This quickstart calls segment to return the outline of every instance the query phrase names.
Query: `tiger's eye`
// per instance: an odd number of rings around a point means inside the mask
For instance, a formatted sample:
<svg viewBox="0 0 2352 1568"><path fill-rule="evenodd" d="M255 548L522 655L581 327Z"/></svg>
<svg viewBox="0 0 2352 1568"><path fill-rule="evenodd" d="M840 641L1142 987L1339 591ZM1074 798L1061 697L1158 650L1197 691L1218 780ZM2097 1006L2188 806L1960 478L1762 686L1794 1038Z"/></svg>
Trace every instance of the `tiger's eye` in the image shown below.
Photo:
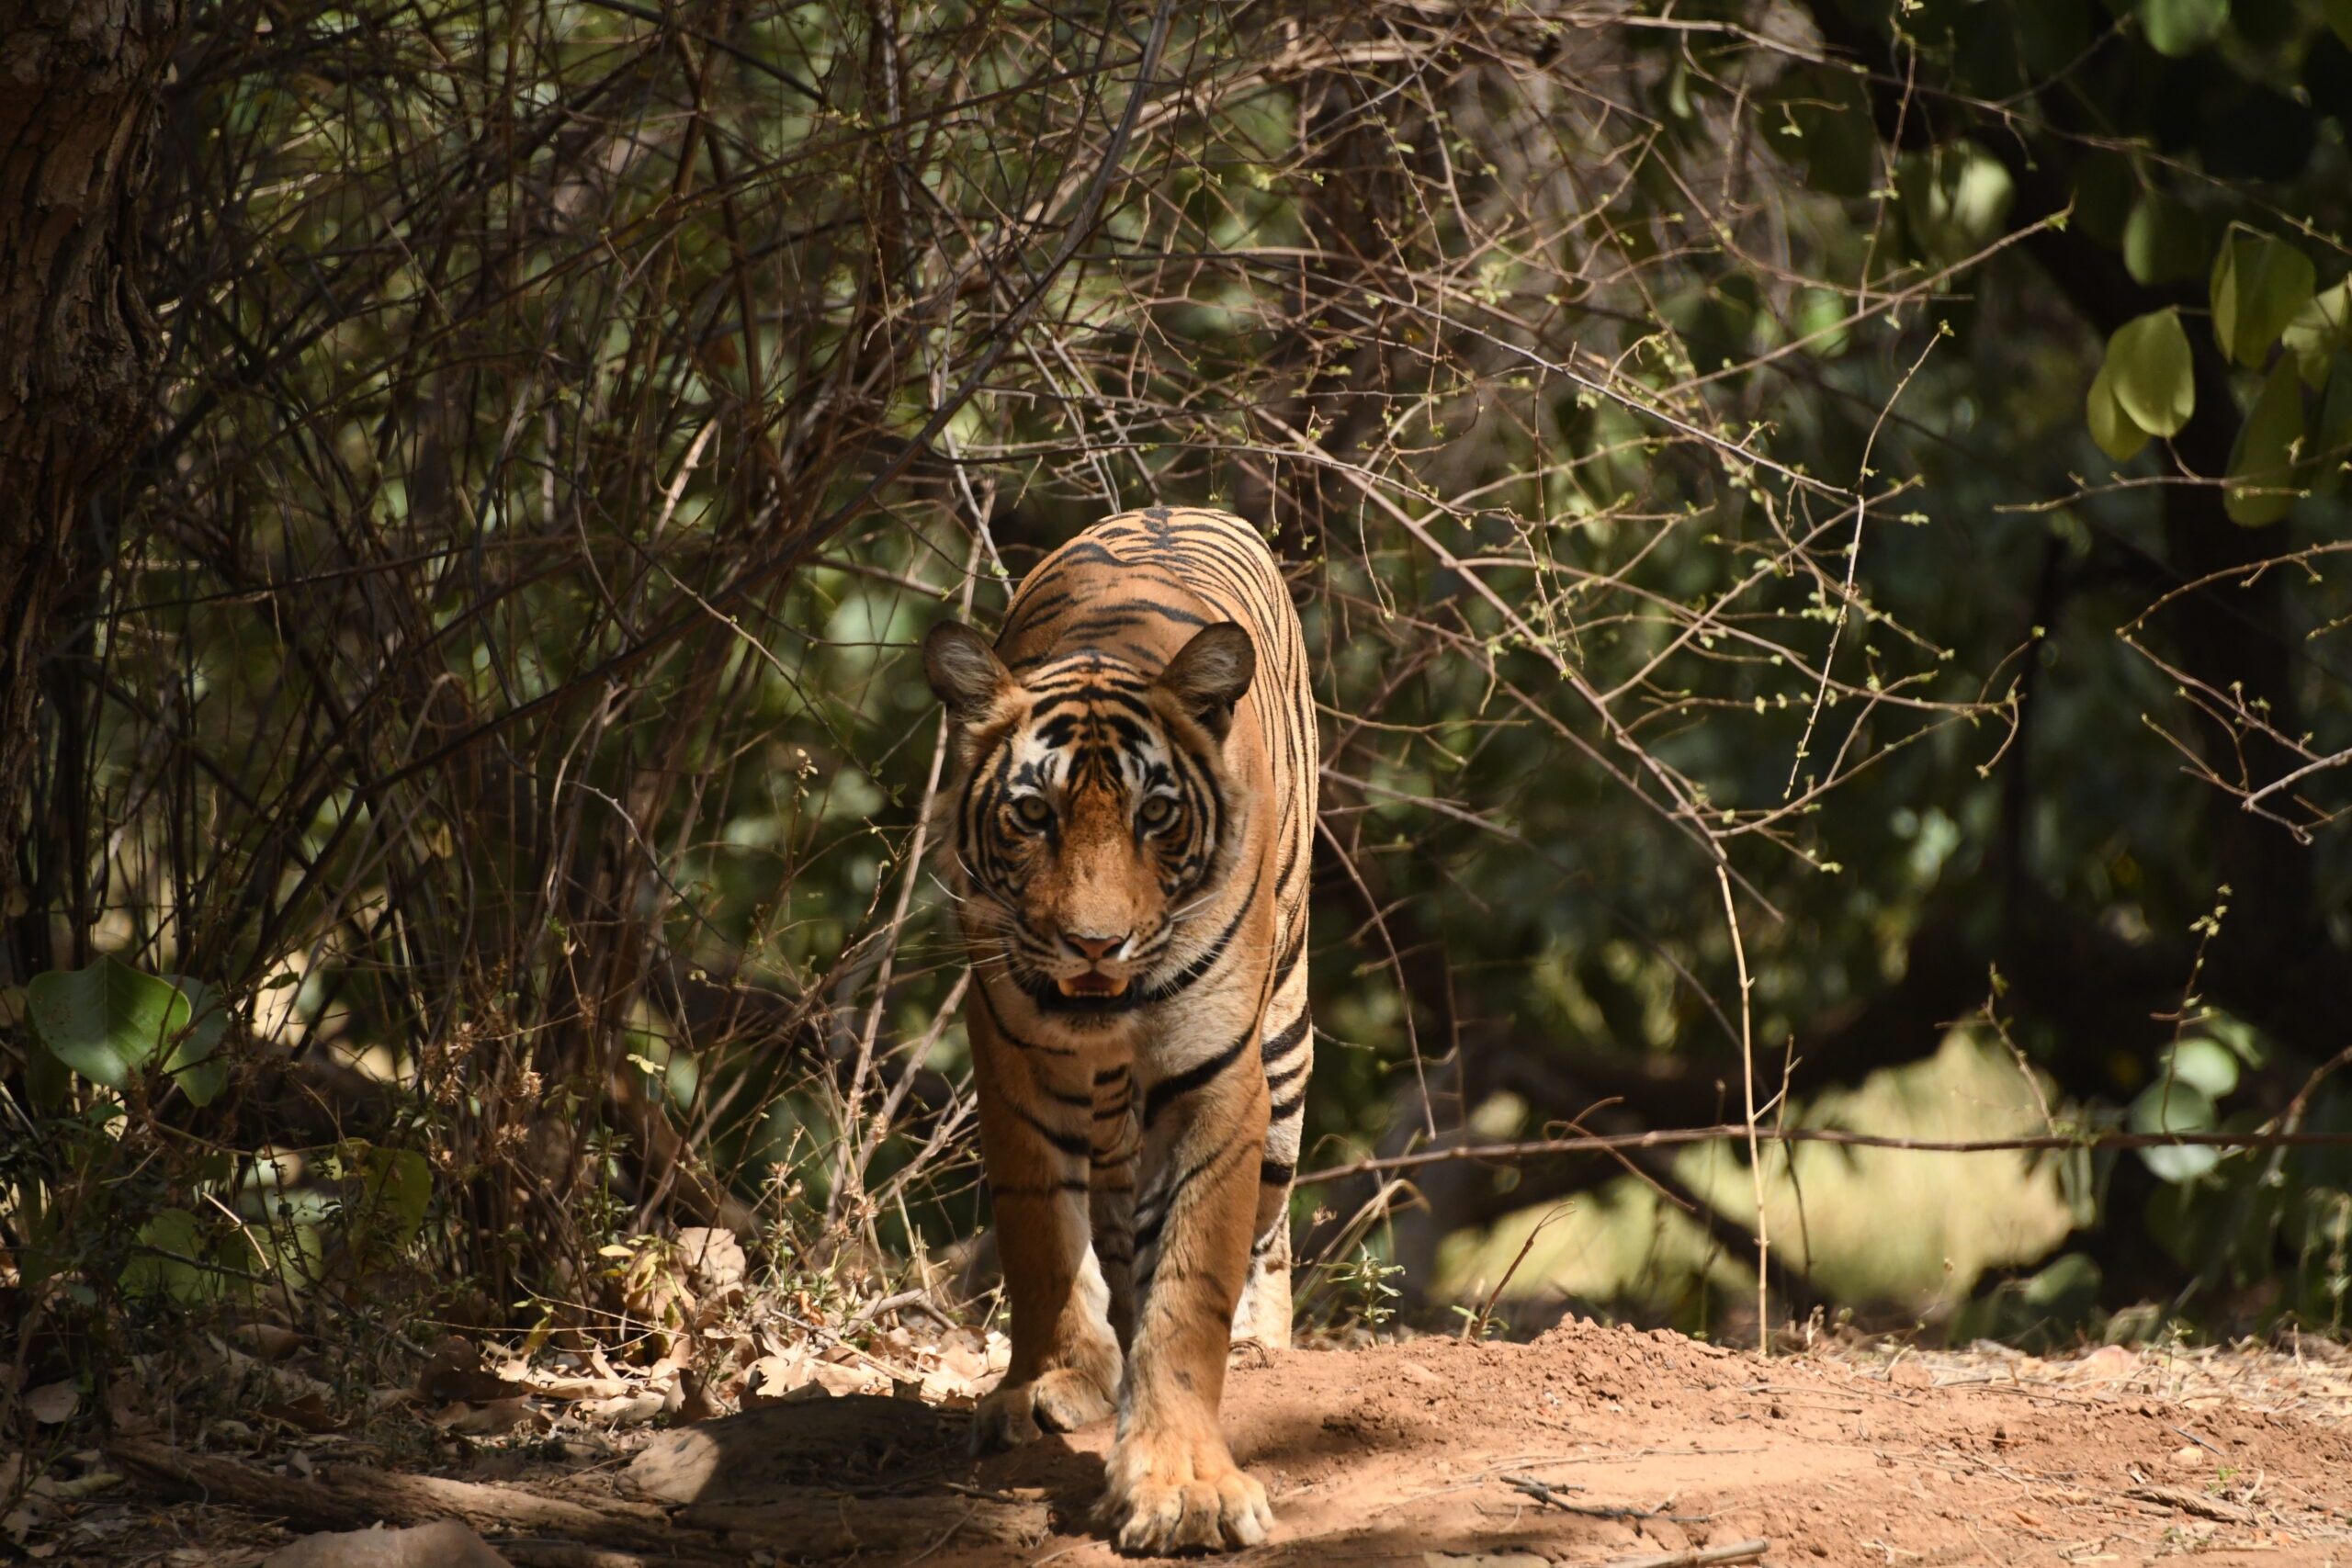
<svg viewBox="0 0 2352 1568"><path fill-rule="evenodd" d="M1050 808L1041 796L1033 795L1021 797L1015 807L1015 812L1022 822L1032 827L1043 827L1050 818L1052 814Z"/></svg>
<svg viewBox="0 0 2352 1568"><path fill-rule="evenodd" d="M1162 826L1171 818L1174 809L1172 803L1167 797L1155 795L1147 798L1138 808L1138 818L1145 826L1152 828Z"/></svg>

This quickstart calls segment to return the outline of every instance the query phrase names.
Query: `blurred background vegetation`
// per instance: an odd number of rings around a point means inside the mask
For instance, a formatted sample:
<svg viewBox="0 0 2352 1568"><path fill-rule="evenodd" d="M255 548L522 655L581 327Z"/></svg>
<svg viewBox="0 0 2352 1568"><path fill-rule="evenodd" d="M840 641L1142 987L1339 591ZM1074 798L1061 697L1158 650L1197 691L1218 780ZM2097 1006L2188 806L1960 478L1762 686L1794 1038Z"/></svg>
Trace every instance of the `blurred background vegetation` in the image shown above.
<svg viewBox="0 0 2352 1568"><path fill-rule="evenodd" d="M944 1301L987 1283L956 954L916 824L941 767L939 723L911 646L944 614L989 624L1028 564L1097 515L1153 501L1226 506L1259 523L1292 571L1314 656L1325 743L1309 1166L1484 1142L1740 1122L1935 1137L2264 1127L2352 1133L2352 1099L2324 1076L2352 1041L2352 857L2346 844L2352 301L2352 7L2343 0L1839 0L1079 7L860 0L205 0L153 12L167 68L125 107L120 431L18 389L12 431L46 422L49 469L11 468L50 587L17 603L32 658L0 794L0 1189L17 1386L136 1325L215 1309L512 1328L627 1326L627 1258L680 1224L736 1228L804 1309L911 1280ZM2343 1147L1951 1154L1716 1145L1445 1163L1301 1187L1305 1314L1332 1325L1483 1306L1524 1325L1574 1308L1751 1335L1759 1203L1776 1314L2018 1338L2342 1326L2352 1265L2352 1158Z"/></svg>

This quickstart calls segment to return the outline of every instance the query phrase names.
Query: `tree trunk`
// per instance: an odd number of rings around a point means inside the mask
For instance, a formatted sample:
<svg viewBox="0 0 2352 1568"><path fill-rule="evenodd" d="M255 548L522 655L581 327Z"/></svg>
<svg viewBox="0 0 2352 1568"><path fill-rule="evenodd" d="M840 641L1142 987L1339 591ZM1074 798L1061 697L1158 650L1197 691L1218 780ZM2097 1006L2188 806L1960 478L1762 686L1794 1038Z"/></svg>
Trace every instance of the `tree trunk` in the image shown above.
<svg viewBox="0 0 2352 1568"><path fill-rule="evenodd" d="M105 550L91 508L144 432L160 340L141 299L139 218L151 167L158 101L185 17L185 0L0 0L0 909L24 914L25 837L39 751L43 668L62 635L58 607L73 582L104 564Z"/></svg>

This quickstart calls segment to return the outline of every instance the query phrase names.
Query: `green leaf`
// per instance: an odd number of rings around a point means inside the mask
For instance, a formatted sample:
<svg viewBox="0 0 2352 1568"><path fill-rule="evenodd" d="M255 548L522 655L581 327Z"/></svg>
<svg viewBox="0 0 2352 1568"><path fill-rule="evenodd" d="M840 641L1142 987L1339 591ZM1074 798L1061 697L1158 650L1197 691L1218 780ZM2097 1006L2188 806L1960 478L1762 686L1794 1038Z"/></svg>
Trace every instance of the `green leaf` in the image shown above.
<svg viewBox="0 0 2352 1568"><path fill-rule="evenodd" d="M2151 46L2163 54L2177 58L2191 52L2213 39L2230 15L2228 0L2139 0L2137 10Z"/></svg>
<svg viewBox="0 0 2352 1568"><path fill-rule="evenodd" d="M2268 376L2233 446L2224 494L2225 509L2233 521L2251 527L2282 520L2300 498L2301 486L2296 469L2305 434L2301 378L2293 361L2282 359Z"/></svg>
<svg viewBox="0 0 2352 1568"><path fill-rule="evenodd" d="M2335 354L2312 447L2309 483L2313 493L2324 496L2333 495L2341 486L2348 465L2352 465L2352 350L2340 350Z"/></svg>
<svg viewBox="0 0 2352 1568"><path fill-rule="evenodd" d="M2160 1078L2135 1099L2128 1112L2129 1130L2142 1134L2203 1132L2213 1130L2217 1119L2214 1102L2203 1090L2177 1078L2167 1081ZM2220 1152L2206 1146L2148 1147L2137 1151L2149 1168L2165 1181L2183 1182L2204 1174L2219 1163Z"/></svg>
<svg viewBox="0 0 2352 1568"><path fill-rule="evenodd" d="M2239 1083L2240 1070L2237 1057L2227 1046L2214 1040L2199 1037L2182 1040L2167 1053L2166 1074L2178 1082L2187 1083L2217 1100L2233 1091Z"/></svg>
<svg viewBox="0 0 2352 1568"><path fill-rule="evenodd" d="M192 1011L188 998L170 983L103 956L82 970L38 975L27 985L28 1012L37 1033L53 1055L86 1079L116 1089L155 1059L167 1043L187 1026Z"/></svg>
<svg viewBox="0 0 2352 1568"><path fill-rule="evenodd" d="M2129 159L2109 150L2093 150L2083 156L2075 170L2073 190L2075 221L2082 231L2104 245L2120 246L2134 203L2137 186ZM2197 270L2202 271L2201 257Z"/></svg>
<svg viewBox="0 0 2352 1568"><path fill-rule="evenodd" d="M209 1242L206 1226L192 1212L170 1207L160 1212L137 1232L136 1239L141 1250L135 1252L121 1272L119 1281L126 1296L165 1296L183 1304L194 1304L221 1294L222 1276L201 1266Z"/></svg>
<svg viewBox="0 0 2352 1568"><path fill-rule="evenodd" d="M2169 436L2180 431L2194 412L2195 391L2191 351L2176 309L2168 308L2136 318L2117 330L2109 339L2104 368L2109 374L2114 398L2125 414L2142 429L2154 435Z"/></svg>
<svg viewBox="0 0 2352 1568"><path fill-rule="evenodd" d="M2115 398L2109 367L2104 361L2094 378L2086 399L2086 416L2095 442L2109 457L2119 463L2128 461L2145 446L2149 434L2130 419Z"/></svg>
<svg viewBox="0 0 2352 1568"><path fill-rule="evenodd" d="M1976 144L1964 139L1904 155L1900 175L1901 206L1908 228L1922 256L1939 266L1951 266L1980 252L2001 235L2014 196L2014 183L2006 168Z"/></svg>
<svg viewBox="0 0 2352 1568"><path fill-rule="evenodd" d="M210 1104L227 1085L228 1065L218 1058L218 1050L230 1017L227 1004L213 987L177 975L165 976L187 998L193 1020L165 1062L165 1070L190 1102L198 1108Z"/></svg>
<svg viewBox="0 0 2352 1568"><path fill-rule="evenodd" d="M2352 48L2352 0L2322 0L2322 9L2327 22L2341 41L2348 48Z"/></svg>
<svg viewBox="0 0 2352 1568"><path fill-rule="evenodd" d="M2210 244L2202 220L2194 209L2165 193L2151 191L2143 196L2132 207L2122 231L2121 246L2127 269L2137 282L2152 286L2193 279L2205 273Z"/></svg>
<svg viewBox="0 0 2352 1568"><path fill-rule="evenodd" d="M431 1172L424 1156L418 1151L369 1146L358 1163L366 1201L372 1212L389 1222L397 1246L403 1247L413 1240L422 1228L431 1193Z"/></svg>
<svg viewBox="0 0 2352 1568"><path fill-rule="evenodd" d="M2224 353L2249 367L2260 367L2274 343L2313 298L2316 279L2312 263L2298 247L2271 236L2233 227L2222 245L2212 274L2211 288L2215 339Z"/></svg>
<svg viewBox="0 0 2352 1568"><path fill-rule="evenodd" d="M2280 334L2283 347L2295 357L2306 384L2316 392L2325 385L2334 355L2352 346L2352 276L2308 300Z"/></svg>

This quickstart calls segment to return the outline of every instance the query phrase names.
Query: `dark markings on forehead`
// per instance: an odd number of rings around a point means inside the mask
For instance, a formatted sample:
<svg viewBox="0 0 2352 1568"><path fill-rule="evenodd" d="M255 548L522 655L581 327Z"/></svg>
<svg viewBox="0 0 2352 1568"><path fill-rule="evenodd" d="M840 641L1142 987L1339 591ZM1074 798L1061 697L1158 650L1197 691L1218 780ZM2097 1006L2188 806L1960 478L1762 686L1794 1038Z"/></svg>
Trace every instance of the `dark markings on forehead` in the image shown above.
<svg viewBox="0 0 2352 1568"><path fill-rule="evenodd" d="M1089 652L1062 658L1049 662L1039 660L1046 666L1027 686L1034 694L1044 695L1070 691L1102 690L1136 692L1148 690L1152 682L1141 674L1105 662L1098 654Z"/></svg>
<svg viewBox="0 0 2352 1568"><path fill-rule="evenodd" d="M1057 750L1075 744L1103 744L1108 737L1114 737L1129 749L1139 749L1153 738L1147 730L1125 714L1102 710L1059 713L1035 727L1032 733L1040 743Z"/></svg>
<svg viewBox="0 0 2352 1568"><path fill-rule="evenodd" d="M1110 688L1080 688L1062 691L1038 700L1032 709L1032 722L1067 707L1090 707L1115 708L1148 720L1154 720L1157 716L1148 703L1129 692Z"/></svg>

